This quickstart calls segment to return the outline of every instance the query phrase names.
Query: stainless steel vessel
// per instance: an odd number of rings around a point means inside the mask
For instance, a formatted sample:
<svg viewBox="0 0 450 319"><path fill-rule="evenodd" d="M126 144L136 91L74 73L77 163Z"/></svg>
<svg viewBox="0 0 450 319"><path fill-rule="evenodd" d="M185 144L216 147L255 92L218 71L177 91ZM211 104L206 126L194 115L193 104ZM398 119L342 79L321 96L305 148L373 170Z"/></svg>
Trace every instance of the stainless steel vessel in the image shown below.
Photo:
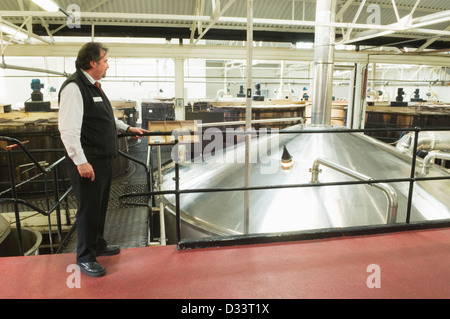
<svg viewBox="0 0 450 319"><path fill-rule="evenodd" d="M226 149L223 155L218 151L202 163L187 163L180 166L180 189L209 189L242 187L250 182L250 186L311 184L307 187L255 190L251 191L249 203L246 196L244 205L244 191L190 193L181 195L182 238L191 238L201 236L294 231L357 226L376 225L406 221L410 181L382 184L316 186L318 182L345 182L357 180L409 178L411 174L412 155L404 153L397 149L360 133L337 132L327 133L297 133L261 136L253 141L249 161L245 163L246 152L245 143ZM334 47L335 29L328 26L316 26L315 32L312 120L313 126L294 126L284 131L330 129ZM450 219L450 179L415 182L410 217L410 221ZM318 0L316 4L316 21L331 23L335 21L336 0ZM162 189L174 189L174 169L165 172ZM438 167L430 167L427 176L450 176L447 171ZM174 212L175 197L165 196L166 205ZM271 145L269 152L265 152L267 145ZM288 169L290 158L292 166Z"/></svg>
<svg viewBox="0 0 450 319"><path fill-rule="evenodd" d="M284 185L311 183L311 169L315 160L319 158L374 179L409 178L412 158L393 147L378 141L361 133L298 133L292 134L268 135L252 141L251 186ZM301 188L260 190L251 191L250 220L249 233L259 233L384 224L388 222L388 211L390 205L385 193L369 185L344 185ZM182 236L191 237L210 235L243 234L243 191L181 194L181 203L183 229ZM180 168L180 189L195 189L240 187L244 186L244 144L229 148L201 163L183 163ZM411 221L432 220L450 218L450 180L415 182L411 212ZM409 182L388 183L393 188L398 203L396 218L397 222L405 222L409 187ZM351 181L355 179L327 166L322 166L318 178L320 182L334 182ZM281 168L281 162L284 146L292 156L293 166L289 171ZM164 176L163 189L174 189L174 169L169 169ZM449 176L448 171L434 164L427 176ZM320 130L325 126L306 126L298 125L285 130L315 129ZM260 152L263 145L273 145L267 156ZM173 206L175 202L174 196L170 195L165 197L168 205Z"/></svg>

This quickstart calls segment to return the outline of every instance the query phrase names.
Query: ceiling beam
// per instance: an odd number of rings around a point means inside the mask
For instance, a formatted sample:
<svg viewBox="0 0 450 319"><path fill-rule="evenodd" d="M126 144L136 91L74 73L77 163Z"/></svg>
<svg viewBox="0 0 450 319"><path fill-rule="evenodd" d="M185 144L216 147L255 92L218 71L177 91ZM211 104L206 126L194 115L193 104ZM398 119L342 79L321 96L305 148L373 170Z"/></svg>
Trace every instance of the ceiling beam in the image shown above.
<svg viewBox="0 0 450 319"><path fill-rule="evenodd" d="M91 7L87 10L85 11L90 12L91 12L96 9L98 8L107 2L111 1L109 0L103 0L97 3L93 6Z"/></svg>
<svg viewBox="0 0 450 319"><path fill-rule="evenodd" d="M439 40L440 37L437 36L430 39L429 39L421 46L415 51L420 52L421 52L425 50L427 48L432 44L438 40ZM450 24L449 27L442 31L450 31Z"/></svg>
<svg viewBox="0 0 450 319"><path fill-rule="evenodd" d="M201 33L196 40L195 39L194 45L198 43L199 40L203 38L203 37L219 20L223 15L235 1L236 0L229 0L228 2L220 13L218 13L214 12L214 18L213 20L203 32L201 32ZM218 7L218 9L216 6L216 10L219 9L220 9L220 1ZM216 0L211 0L214 1ZM216 4L217 5L217 1Z"/></svg>
<svg viewBox="0 0 450 319"><path fill-rule="evenodd" d="M416 18L411 21L417 25L406 26L396 23L388 25L379 25L355 23L337 22L327 23L305 20L266 19L262 18L254 18L254 25L283 27L306 27L327 26L339 28L347 28L362 29L380 31L386 30L401 31L405 32L412 28L419 28L428 25L449 21L450 19L450 10L436 13L424 17ZM216 21L209 16L189 15L138 14L134 13L123 13L118 16L117 13L103 12L83 12L81 24L87 24L91 25L91 20L96 22L102 19L109 19L108 23L112 25L123 22L131 22L135 20L150 22L151 21L170 21L191 22L198 21L208 23L214 23L220 27L222 23L228 24L233 23L238 28L246 29L246 18L238 17L224 17L222 14ZM61 12L27 11L1 11L0 15L4 18L29 16L34 17L60 18L63 22L68 18Z"/></svg>
<svg viewBox="0 0 450 319"><path fill-rule="evenodd" d="M190 43L192 44L194 40L195 32L197 24L199 24L199 28L200 28L200 24L201 22L197 20L194 20L191 27ZM200 10L200 0L196 0L196 4L195 11L196 15L199 16L201 15Z"/></svg>
<svg viewBox="0 0 450 319"><path fill-rule="evenodd" d="M246 47L201 46L166 44L130 44L104 43L105 46L109 48L109 57L114 58L166 58L209 59L240 60L245 61L246 57ZM378 51L371 51L357 52L353 51L337 50L335 61L337 63L390 63L445 66L450 67L450 60L448 55L435 55L427 54L427 60L420 54L414 55L388 54ZM75 57L80 48L82 43L57 43L51 46L43 44L23 45L8 46L5 56L30 56ZM266 47L253 47L254 60L259 60L274 61L313 62L314 51L301 49Z"/></svg>
<svg viewBox="0 0 450 319"><path fill-rule="evenodd" d="M356 14L354 17L352 24L355 24L359 17L365 4L366 0L363 0L360 5ZM351 34L353 30L353 28L348 28L346 32L344 31L342 32L345 32L343 38L345 39L349 39Z"/></svg>
<svg viewBox="0 0 450 319"><path fill-rule="evenodd" d="M339 44L349 44L373 38L389 35L398 32L404 32L408 33L415 32L433 34L450 35L450 33L444 32L442 30L424 29L422 27L426 26L450 21L450 9L445 11L439 12L416 18L412 19L411 13L404 17L398 22L385 26L384 29L380 29L381 26L372 26L372 30L361 32L357 34L352 38L345 38L338 40Z"/></svg>
<svg viewBox="0 0 450 319"><path fill-rule="evenodd" d="M26 24L26 25L28 32L32 32L33 31L32 26L32 22L30 18ZM24 5L23 0L17 0L18 5L21 11L25 11L25 9ZM26 17L24 15L23 19L25 22Z"/></svg>
<svg viewBox="0 0 450 319"><path fill-rule="evenodd" d="M30 16L26 17L24 21L19 28L18 26L17 26L1 18L1 16L0 15L0 20L1 24L8 26L16 31L16 33L23 33L35 39L48 44L53 44L53 42L43 38L37 35L32 32L22 29L28 22L31 18Z"/></svg>
<svg viewBox="0 0 450 319"><path fill-rule="evenodd" d="M358 33L351 38L346 38L339 44L348 44L385 36L401 32L403 34L414 34L419 33L435 35L442 37L450 37L450 30L425 29L424 26L450 21L450 10L439 12L410 20L410 15L396 23L388 25L379 25L355 23L356 21L349 23L339 21L331 23L323 23L314 21L300 20L263 19L259 18L253 19L254 30L268 31L293 32L303 33L312 31L316 26L329 26L339 28L343 30L367 30ZM172 15L131 13L120 14L108 12L83 12L80 25L109 25L114 26L121 25L132 28L138 26L156 26L167 27L170 21L170 27L191 27L190 34L192 41L195 36L194 30L196 25L200 29L199 36L195 43L205 36L206 32L212 29L223 29L246 30L246 18L234 17L226 17L222 15L234 0L228 2L215 19L208 16L201 15L197 10L197 15ZM62 12L28 11L0 11L2 19L19 23L24 16L42 19L49 22L48 18L52 18L53 24L62 23L61 27L50 31L50 36L64 28L67 18ZM345 2L338 14L343 14L349 5L359 5L360 12L365 1L350 0ZM202 23L210 23L205 31L201 27ZM416 0L413 11L418 8L420 0ZM98 3L103 4L109 0L103 0ZM71 35L66 32L66 37ZM203 4L205 0L196 0L201 1ZM445 40L441 37L441 42Z"/></svg>
<svg viewBox="0 0 450 319"><path fill-rule="evenodd" d="M204 21L211 21L211 18L208 16L186 15L155 14L137 13L128 13L106 12L83 12L82 17L83 20L87 20L94 19L96 20L104 18L106 19L121 20L154 20L177 21L193 21L197 20ZM67 18L67 16L61 12L33 11L15 11L12 10L8 11L0 11L0 15L3 17L11 17L28 16L37 17L60 18L65 21Z"/></svg>

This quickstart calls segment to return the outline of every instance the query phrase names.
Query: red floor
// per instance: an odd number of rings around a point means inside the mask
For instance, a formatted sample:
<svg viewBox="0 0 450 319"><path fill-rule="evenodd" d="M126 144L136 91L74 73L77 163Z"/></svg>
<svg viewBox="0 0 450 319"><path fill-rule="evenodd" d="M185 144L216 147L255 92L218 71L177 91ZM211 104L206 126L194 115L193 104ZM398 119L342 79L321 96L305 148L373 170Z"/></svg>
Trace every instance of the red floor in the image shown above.
<svg viewBox="0 0 450 319"><path fill-rule="evenodd" d="M75 254L33 256L29 257L0 257L0 298L152 298L191 299L256 298L287 299L310 298L450 298L450 228L369 236L225 248L177 251L175 246L124 249L119 255L97 258L107 269L107 275L100 278L90 278L81 273L80 288L68 288L66 280L74 274L67 271L67 266L74 262ZM373 282L373 270L368 272L367 267L372 264L379 265L379 288L368 288L366 281Z"/></svg>

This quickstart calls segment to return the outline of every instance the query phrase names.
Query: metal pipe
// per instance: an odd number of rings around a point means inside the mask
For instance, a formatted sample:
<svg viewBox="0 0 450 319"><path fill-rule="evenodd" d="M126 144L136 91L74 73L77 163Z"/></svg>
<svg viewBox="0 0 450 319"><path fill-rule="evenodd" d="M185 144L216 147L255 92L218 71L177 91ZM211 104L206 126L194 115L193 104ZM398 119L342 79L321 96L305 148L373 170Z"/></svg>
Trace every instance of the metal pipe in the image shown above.
<svg viewBox="0 0 450 319"><path fill-rule="evenodd" d="M52 71L52 70L36 68L26 67L14 65L7 64L3 62L1 63L0 64L0 68L7 69L12 69L16 70L27 71L43 73L58 75L60 75L66 77L70 76L71 75L65 72Z"/></svg>
<svg viewBox="0 0 450 319"><path fill-rule="evenodd" d="M161 200L160 205L160 241L161 245L166 245L166 237L165 228L164 209L164 204Z"/></svg>
<svg viewBox="0 0 450 319"><path fill-rule="evenodd" d="M165 223L164 214L164 206L163 202L160 197L159 211L160 221L160 244L162 245L166 245ZM157 146L157 157L158 169L157 188L160 192L161 190L161 186L163 182L162 168L161 153L160 146ZM179 147L178 143L177 145L177 149Z"/></svg>
<svg viewBox="0 0 450 319"><path fill-rule="evenodd" d="M424 176L428 174L429 172L429 168L433 165L432 161L435 159L450 160L450 153L446 153L438 151L432 151L427 154L423 160L422 169L421 173L418 175Z"/></svg>
<svg viewBox="0 0 450 319"><path fill-rule="evenodd" d="M295 184L289 184L287 185L283 184L264 186L238 187L203 188L155 191L147 192L136 192L119 196L119 199L130 197L150 196L155 195L169 195L184 194L203 193L226 192L231 192L251 190L269 190L278 189L303 188L329 186L358 185L382 183L390 183L411 182L422 181L445 180L449 180L450 176L436 176L434 177L396 178L392 179L374 179L358 181L349 181L335 182L317 183L313 184L309 183ZM0 198L0 202L5 201Z"/></svg>
<svg viewBox="0 0 450 319"><path fill-rule="evenodd" d="M59 242L62 242L62 236L61 217L60 207L58 204L56 207L57 228L57 230ZM54 201L57 202L58 202L59 198L59 192L58 177L58 173L56 168L53 172L54 184L53 182L54 192Z"/></svg>
<svg viewBox="0 0 450 319"><path fill-rule="evenodd" d="M297 117L293 118L286 118L272 119L256 120L252 120L251 123L254 124L268 123L287 122L295 122L299 121L303 124L306 120L302 117ZM205 123L198 124L198 127L213 127L224 126L239 125L246 124L246 121L231 121L227 122L223 122Z"/></svg>
<svg viewBox="0 0 450 319"><path fill-rule="evenodd" d="M311 183L319 183L318 174L322 171L319 169L319 165L323 165L353 178L360 181L367 181L374 180L370 177L342 166L335 163L330 162L326 160L318 158L313 163L313 165L310 171L312 173L311 178ZM392 224L396 222L397 213L398 205L398 200L396 192L391 186L385 183L369 183L368 185L372 186L382 191L386 196L388 200L388 208L386 220L387 224Z"/></svg>
<svg viewBox="0 0 450 319"><path fill-rule="evenodd" d="M158 172L158 176L157 180L158 190L161 190L161 185L163 181L162 170L161 152L160 146L158 144L157 149L157 158Z"/></svg>
<svg viewBox="0 0 450 319"><path fill-rule="evenodd" d="M19 209L17 201L15 199L14 204L14 210L16 221L16 225L18 236L19 247L19 251L21 256L24 256L23 237L22 239L21 225L20 220ZM8 150L7 155L9 172L11 187L12 198L17 199L16 185L15 184L13 169L14 165L13 164L13 159L11 154Z"/></svg>
<svg viewBox="0 0 450 319"><path fill-rule="evenodd" d="M281 63L280 79L280 83L279 98L283 98L284 92L284 84L285 78L284 80L285 68L285 60L282 60Z"/></svg>
<svg viewBox="0 0 450 319"><path fill-rule="evenodd" d="M334 57L335 27L329 26L315 26L314 61L313 88L312 101L312 110L311 123L314 125L329 125L331 122L331 109L332 91L333 77ZM319 22L329 23L334 22L335 18L336 4L336 0L318 0L316 7L316 21Z"/></svg>
<svg viewBox="0 0 450 319"><path fill-rule="evenodd" d="M252 111L252 76L253 54L253 0L248 0L247 3L247 62L246 73L247 83L246 106L246 122L245 127L246 131L251 131ZM245 186L249 188L250 184L251 169L250 166L250 153L251 135L247 134L245 138ZM250 192L245 190L244 195L244 233L249 234L250 196Z"/></svg>
<svg viewBox="0 0 450 319"><path fill-rule="evenodd" d="M417 130L414 131L414 138L413 142L412 151L413 156L411 156L411 163L410 178L408 194L407 205L406 219L406 223L409 223L410 221L412 205L412 201L414 184L415 170L416 162L416 158L418 158L414 155L417 154L418 148L419 132L420 134L419 128L416 127Z"/></svg>
<svg viewBox="0 0 450 319"><path fill-rule="evenodd" d="M379 132L388 132L417 131L437 131L436 129L430 128L419 129L419 128L378 128L356 129L350 129L344 128L338 127L340 128L328 129L319 129L321 130L313 129L287 130L285 131L281 130L276 132L276 134L286 135L297 134L315 134L334 133L338 134L343 133L356 133ZM175 131L167 131L163 132L144 132L139 136L170 136L174 135L176 137L186 135L195 135L196 133L192 131L191 132ZM248 134L250 135L259 133L256 131L242 132L236 131L236 134L241 134L243 135ZM137 135L134 133L119 133L117 137L133 136ZM0 140L6 137L0 136ZM381 142L380 145L384 145Z"/></svg>
<svg viewBox="0 0 450 319"><path fill-rule="evenodd" d="M450 150L450 131L423 131L419 133L418 139L417 150L423 150L427 151L438 150ZM413 152L414 131L404 135L397 143L396 148L403 153L415 154Z"/></svg>
<svg viewBox="0 0 450 319"><path fill-rule="evenodd" d="M176 225L176 229L177 245L179 245L181 241L181 218L180 197L180 181L179 166L179 162L178 158L177 158L175 162L175 175L174 179L175 183L175 193ZM178 157L178 151L179 144L178 135L175 134L175 145L177 157Z"/></svg>

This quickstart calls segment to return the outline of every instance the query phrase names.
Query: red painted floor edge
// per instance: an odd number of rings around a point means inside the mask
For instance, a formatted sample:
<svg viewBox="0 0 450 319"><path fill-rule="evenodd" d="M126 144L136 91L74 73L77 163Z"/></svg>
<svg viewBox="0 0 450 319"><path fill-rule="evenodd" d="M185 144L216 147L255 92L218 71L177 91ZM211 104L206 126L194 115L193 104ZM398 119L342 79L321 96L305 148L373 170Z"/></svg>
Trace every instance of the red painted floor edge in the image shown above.
<svg viewBox="0 0 450 319"><path fill-rule="evenodd" d="M68 288L77 282L73 272L68 266L75 262L75 255L71 254L0 258L0 298L157 298L180 299L279 299L322 298L450 298L450 229L414 231L390 234L274 244L178 251L175 246L167 246L123 249L119 255L98 258L99 262L107 268L107 275L100 278L92 278L82 274L79 278L80 288ZM369 288L368 285L380 284L380 288Z"/></svg>

